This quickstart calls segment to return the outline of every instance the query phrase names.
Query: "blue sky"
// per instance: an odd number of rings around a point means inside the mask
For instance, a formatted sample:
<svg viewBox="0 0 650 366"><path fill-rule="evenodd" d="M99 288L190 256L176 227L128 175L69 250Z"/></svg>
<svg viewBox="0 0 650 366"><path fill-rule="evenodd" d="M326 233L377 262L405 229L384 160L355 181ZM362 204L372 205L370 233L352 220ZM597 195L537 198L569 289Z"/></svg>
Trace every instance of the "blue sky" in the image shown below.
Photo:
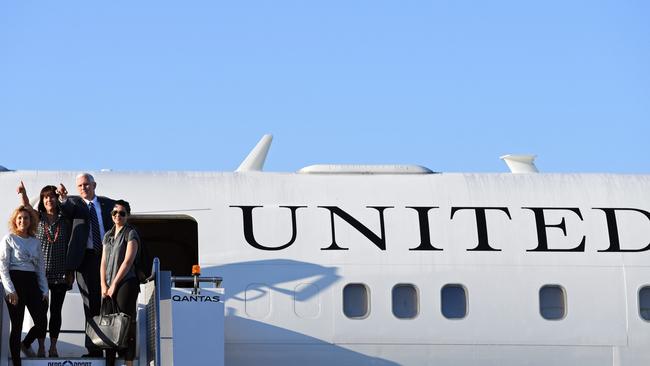
<svg viewBox="0 0 650 366"><path fill-rule="evenodd" d="M650 2L644 1L263 1L142 1L78 2L4 1L0 5L0 164L12 169L75 170L234 170L264 133L275 135L265 170L290 172L315 163L392 163L421 164L435 171L503 172L508 170L498 157L509 152L538 154L537 167L546 172L650 173Z"/></svg>

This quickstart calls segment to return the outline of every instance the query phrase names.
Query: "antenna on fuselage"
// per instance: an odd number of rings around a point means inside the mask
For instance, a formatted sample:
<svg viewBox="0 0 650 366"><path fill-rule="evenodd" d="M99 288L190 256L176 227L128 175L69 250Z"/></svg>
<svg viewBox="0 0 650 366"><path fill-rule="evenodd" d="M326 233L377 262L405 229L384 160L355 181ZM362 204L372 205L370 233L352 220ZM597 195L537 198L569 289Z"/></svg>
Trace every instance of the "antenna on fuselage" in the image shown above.
<svg viewBox="0 0 650 366"><path fill-rule="evenodd" d="M237 172L262 171L273 137L269 134L265 134L260 140L236 170Z"/></svg>
<svg viewBox="0 0 650 366"><path fill-rule="evenodd" d="M538 170L534 163L534 159L536 158L536 155L513 155L509 154L500 157L507 165L512 173L538 173Z"/></svg>

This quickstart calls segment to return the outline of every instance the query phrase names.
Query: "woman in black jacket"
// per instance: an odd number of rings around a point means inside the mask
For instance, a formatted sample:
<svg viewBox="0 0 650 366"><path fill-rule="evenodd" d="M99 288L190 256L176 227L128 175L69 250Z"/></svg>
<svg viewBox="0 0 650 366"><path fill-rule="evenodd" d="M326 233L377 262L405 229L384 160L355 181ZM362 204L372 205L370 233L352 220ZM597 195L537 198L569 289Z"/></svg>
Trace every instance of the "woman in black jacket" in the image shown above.
<svg viewBox="0 0 650 366"><path fill-rule="evenodd" d="M36 235L40 242L48 285L51 295L49 307L50 318L49 323L50 342L49 357L54 358L58 357L57 342L62 322L61 314L66 292L71 288L73 281L72 273L66 273L65 262L71 227L71 222L63 213L59 206L59 193L55 186L49 185L41 188L37 212L39 219ZM21 348L29 355L31 349L31 345L35 339L38 339L37 357L45 357L44 338L39 333L38 327L34 326L30 330L22 342ZM18 188L18 192L21 196L22 204L26 207L32 208L29 202L24 184L21 182Z"/></svg>

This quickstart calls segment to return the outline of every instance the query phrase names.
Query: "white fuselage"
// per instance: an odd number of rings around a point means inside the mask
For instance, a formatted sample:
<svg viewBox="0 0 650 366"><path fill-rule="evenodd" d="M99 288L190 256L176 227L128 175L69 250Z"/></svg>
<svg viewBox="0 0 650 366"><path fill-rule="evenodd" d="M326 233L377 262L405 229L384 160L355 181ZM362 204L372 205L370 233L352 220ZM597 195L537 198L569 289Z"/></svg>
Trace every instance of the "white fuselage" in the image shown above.
<svg viewBox="0 0 650 366"><path fill-rule="evenodd" d="M226 291L225 352L226 365L276 365L299 364L324 365L638 365L650 362L650 323L640 316L639 292L650 280L650 215L650 176L591 174L469 174L369 175L271 173L252 172L244 173L126 173L104 172L95 174L98 195L127 199L136 215L188 215L198 223L198 257L205 276L222 276ZM22 179L33 199L43 185L63 183L74 192L74 172L17 172L0 172L0 217L7 218L18 202L14 189ZM547 320L540 313L540 288L550 285L564 290L564 307L561 319ZM443 286L456 284L465 290L465 313L461 318L448 319L441 310ZM344 299L344 288L349 285L365 287L367 299ZM345 312L361 303L367 306L362 316L349 316ZM394 307L414 305L416 309L404 319ZM210 329L198 329L197 336L210 337ZM400 286L415 289L415 294L399 292Z"/></svg>

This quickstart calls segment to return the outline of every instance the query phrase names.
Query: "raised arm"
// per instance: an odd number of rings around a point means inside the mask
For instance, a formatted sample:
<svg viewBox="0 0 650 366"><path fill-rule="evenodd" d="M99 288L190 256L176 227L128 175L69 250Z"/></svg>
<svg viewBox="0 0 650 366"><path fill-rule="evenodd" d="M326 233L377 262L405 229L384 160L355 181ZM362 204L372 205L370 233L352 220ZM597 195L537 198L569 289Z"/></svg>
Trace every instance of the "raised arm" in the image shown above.
<svg viewBox="0 0 650 366"><path fill-rule="evenodd" d="M75 213L75 206L68 198L68 192L65 186L61 182L57 191L59 197L60 207L63 213L66 217L71 219L76 218Z"/></svg>
<svg viewBox="0 0 650 366"><path fill-rule="evenodd" d="M19 195L21 200L21 204L26 207L33 209L29 201L23 181L19 181L21 182L17 188L17 192Z"/></svg>
<svg viewBox="0 0 650 366"><path fill-rule="evenodd" d="M66 188L63 184L64 183L60 183L59 187L56 192L57 194L58 192L60 202L65 202L67 199L68 192Z"/></svg>

